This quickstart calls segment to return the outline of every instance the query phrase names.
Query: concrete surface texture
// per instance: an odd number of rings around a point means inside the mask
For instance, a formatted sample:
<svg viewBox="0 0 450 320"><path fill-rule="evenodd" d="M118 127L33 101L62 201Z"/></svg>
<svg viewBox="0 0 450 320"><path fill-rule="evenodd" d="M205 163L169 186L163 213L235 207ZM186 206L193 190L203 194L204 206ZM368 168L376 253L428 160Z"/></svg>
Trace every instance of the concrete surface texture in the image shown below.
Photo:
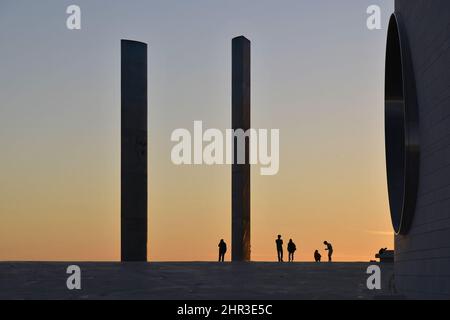
<svg viewBox="0 0 450 320"><path fill-rule="evenodd" d="M209 299L258 299L267 300L290 299L388 299L393 298L391 287L393 268L393 264L381 264L381 290L368 290L366 283L368 276L367 272L368 263L237 263L209 263L205 262L189 263L52 263L0 263L0 299L174 299L190 300ZM67 267L74 264L81 268L81 290L68 291L66 284L67 279L70 275L66 274Z"/></svg>

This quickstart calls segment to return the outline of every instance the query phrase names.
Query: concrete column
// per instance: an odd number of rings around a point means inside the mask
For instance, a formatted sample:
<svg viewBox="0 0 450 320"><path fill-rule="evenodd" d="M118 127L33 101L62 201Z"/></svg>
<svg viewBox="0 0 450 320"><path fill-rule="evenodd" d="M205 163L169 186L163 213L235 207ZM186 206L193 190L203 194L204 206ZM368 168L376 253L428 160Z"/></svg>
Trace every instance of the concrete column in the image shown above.
<svg viewBox="0 0 450 320"><path fill-rule="evenodd" d="M234 161L232 167L232 261L250 261L250 174L249 151L249 142L247 138L245 144L246 162L243 164L237 164L237 147L235 138L234 153ZM232 127L234 130L241 129L245 131L251 127L250 118L250 41L244 37L240 36L232 40Z"/></svg>
<svg viewBox="0 0 450 320"><path fill-rule="evenodd" d="M121 45L121 261L147 261L147 45L136 41L122 40Z"/></svg>

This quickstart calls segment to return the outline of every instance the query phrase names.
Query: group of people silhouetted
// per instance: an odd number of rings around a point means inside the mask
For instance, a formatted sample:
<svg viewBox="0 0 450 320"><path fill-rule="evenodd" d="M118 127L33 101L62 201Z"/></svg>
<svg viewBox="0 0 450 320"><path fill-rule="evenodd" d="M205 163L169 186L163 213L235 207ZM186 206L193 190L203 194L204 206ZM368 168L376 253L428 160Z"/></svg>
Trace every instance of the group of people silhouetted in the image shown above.
<svg viewBox="0 0 450 320"><path fill-rule="evenodd" d="M282 236L278 235L277 239L275 240L276 244L278 261L283 263L283 243ZM293 262L294 260L294 254L297 249L296 245L295 244L291 238L288 243L287 248L289 256L289 262ZM324 241L324 245L326 245L325 251L328 251L328 261L332 263L333 248L330 242ZM315 250L314 255L314 260L317 262L321 262L321 257L322 257L318 250Z"/></svg>
<svg viewBox="0 0 450 320"><path fill-rule="evenodd" d="M277 239L275 241L276 245L278 262L283 262L283 243L282 236L278 235ZM297 249L296 245L291 238L287 244L288 258L289 262L294 262L294 255ZM219 249L219 262L224 262L226 251L227 253L227 245L223 239L221 239L218 245ZM328 253L328 261L332 263L333 248L332 244L327 241L322 242L326 247L325 249ZM314 253L314 258L315 262L321 262L322 255L316 249Z"/></svg>
<svg viewBox="0 0 450 320"><path fill-rule="evenodd" d="M281 239L281 235L278 235L278 238L275 240L276 244L278 260L279 262L283 262L283 240ZM292 239L290 239L287 246L289 263L294 261L294 256L295 252L297 249L295 244Z"/></svg>

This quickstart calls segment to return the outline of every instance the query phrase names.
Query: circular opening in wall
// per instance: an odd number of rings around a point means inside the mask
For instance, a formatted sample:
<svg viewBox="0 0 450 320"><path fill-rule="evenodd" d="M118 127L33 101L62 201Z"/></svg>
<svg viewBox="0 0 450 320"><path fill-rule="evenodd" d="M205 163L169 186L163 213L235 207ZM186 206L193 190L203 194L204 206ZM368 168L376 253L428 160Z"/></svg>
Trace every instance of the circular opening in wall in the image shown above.
<svg viewBox="0 0 450 320"><path fill-rule="evenodd" d="M389 200L392 222L396 234L407 234L414 215L417 193L419 166L418 113L414 75L407 40L398 15L393 13L389 23L386 54L385 85L385 134L386 160Z"/></svg>

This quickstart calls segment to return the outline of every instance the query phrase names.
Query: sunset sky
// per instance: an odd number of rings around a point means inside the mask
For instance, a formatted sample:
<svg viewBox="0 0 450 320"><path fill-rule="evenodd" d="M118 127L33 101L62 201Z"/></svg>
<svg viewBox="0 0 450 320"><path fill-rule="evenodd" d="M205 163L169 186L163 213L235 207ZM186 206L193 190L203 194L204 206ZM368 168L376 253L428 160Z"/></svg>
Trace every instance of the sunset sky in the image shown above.
<svg viewBox="0 0 450 320"><path fill-rule="evenodd" d="M120 39L135 39L149 44L149 261L217 260L217 243L222 238L231 246L231 166L175 166L171 161L171 132L178 128L192 129L194 120L202 120L205 128L228 129L231 124L231 38L244 34L252 43L252 124L254 128L280 129L280 170L276 176L260 176L258 166L252 172L252 259L265 261L276 260L275 237L282 233L286 243L291 237L298 246L297 260L312 261L315 248L324 254L324 239L334 244L336 261L368 261L382 247L393 247L393 237L388 205L384 152L384 55L388 19L393 10L393 0L319 0L224 0L156 1L44 0L38 1L0 0L0 260L120 260ZM66 28L66 7L72 4L80 5L82 12L82 30L72 32ZM381 6L382 29L371 31L366 28L367 7L373 4Z"/></svg>

